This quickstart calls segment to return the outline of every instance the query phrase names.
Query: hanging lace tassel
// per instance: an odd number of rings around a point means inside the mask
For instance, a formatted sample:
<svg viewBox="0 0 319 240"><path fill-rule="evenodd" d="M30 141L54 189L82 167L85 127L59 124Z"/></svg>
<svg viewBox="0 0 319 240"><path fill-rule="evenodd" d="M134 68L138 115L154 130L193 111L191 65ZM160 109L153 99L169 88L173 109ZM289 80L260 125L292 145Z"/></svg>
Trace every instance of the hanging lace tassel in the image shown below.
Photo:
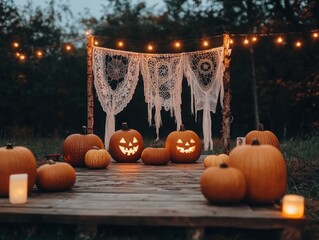
<svg viewBox="0 0 319 240"><path fill-rule="evenodd" d="M208 101L206 101L205 107L203 111L203 121L202 125L203 135L204 146L204 150L213 150L212 130L212 123L210 111L209 107L207 105Z"/></svg>

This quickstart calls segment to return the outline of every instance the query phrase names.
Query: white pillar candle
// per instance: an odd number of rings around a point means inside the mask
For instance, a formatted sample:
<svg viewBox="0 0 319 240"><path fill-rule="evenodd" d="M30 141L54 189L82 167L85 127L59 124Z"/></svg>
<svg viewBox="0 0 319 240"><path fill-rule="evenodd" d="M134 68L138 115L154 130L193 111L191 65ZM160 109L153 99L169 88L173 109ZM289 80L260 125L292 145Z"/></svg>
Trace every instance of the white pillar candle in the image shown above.
<svg viewBox="0 0 319 240"><path fill-rule="evenodd" d="M27 202L28 186L28 175L26 174L12 174L11 176L10 174L9 189L9 199L11 204L22 204Z"/></svg>
<svg viewBox="0 0 319 240"><path fill-rule="evenodd" d="M304 201L305 201L303 196L295 195L285 195L283 198L282 208L282 212L285 217L292 218L302 218L304 215Z"/></svg>

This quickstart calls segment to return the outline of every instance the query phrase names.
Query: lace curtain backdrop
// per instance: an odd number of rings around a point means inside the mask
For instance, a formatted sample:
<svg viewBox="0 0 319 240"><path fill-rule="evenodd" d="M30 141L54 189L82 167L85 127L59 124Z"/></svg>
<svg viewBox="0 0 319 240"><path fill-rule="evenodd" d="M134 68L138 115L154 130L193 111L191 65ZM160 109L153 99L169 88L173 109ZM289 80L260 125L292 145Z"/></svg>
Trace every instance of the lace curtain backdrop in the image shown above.
<svg viewBox="0 0 319 240"><path fill-rule="evenodd" d="M223 59L223 47L216 48L202 51L174 54L157 54L137 53L110 49L98 47L93 47L93 65L94 83L98 97L103 109L106 113L105 134L105 147L108 149L109 139L115 130L115 115L122 111L132 99L137 84L139 73L142 75L144 84L144 97L147 104L148 116L148 121L151 126L155 122L157 138L159 138L159 129L162 124L161 115L161 110L170 111L171 116L175 117L177 128L178 129L182 123L181 108L182 101L181 97L183 76L186 77L191 90L191 106L192 112L197 118L197 111L203 110L203 138L205 150L213 148L211 112L215 113L219 95L220 95L222 105L223 91L223 74L224 70ZM153 107L155 109L153 117L152 111Z"/></svg>

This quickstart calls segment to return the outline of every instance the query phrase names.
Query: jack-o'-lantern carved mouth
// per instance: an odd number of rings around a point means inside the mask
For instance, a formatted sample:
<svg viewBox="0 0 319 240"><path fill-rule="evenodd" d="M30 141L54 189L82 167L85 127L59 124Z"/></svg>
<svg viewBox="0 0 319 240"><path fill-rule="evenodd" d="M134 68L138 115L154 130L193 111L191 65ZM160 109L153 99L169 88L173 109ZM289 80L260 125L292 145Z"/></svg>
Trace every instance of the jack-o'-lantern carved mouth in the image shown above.
<svg viewBox="0 0 319 240"><path fill-rule="evenodd" d="M138 151L139 147L139 145L137 145L133 146L133 143L136 144L138 143L138 140L134 137L132 142L129 142L128 146L119 146L119 147L121 151L124 155L129 155L127 156L133 155ZM124 138L121 138L120 143L122 144L126 144L126 142Z"/></svg>
<svg viewBox="0 0 319 240"><path fill-rule="evenodd" d="M195 151L196 147L197 146L190 146L190 142L191 144L195 144L195 141L192 139L190 139L190 141L185 143L185 146L184 147L180 146L176 146L176 149L181 153L193 153ZM182 144L183 144L183 142L180 138L177 142L179 145Z"/></svg>

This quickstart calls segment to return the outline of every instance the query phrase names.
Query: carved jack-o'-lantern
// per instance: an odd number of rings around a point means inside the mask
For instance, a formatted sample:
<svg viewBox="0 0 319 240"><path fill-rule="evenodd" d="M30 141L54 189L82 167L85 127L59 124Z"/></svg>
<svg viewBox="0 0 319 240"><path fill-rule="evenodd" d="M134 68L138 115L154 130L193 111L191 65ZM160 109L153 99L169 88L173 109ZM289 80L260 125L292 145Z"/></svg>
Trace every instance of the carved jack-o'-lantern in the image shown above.
<svg viewBox="0 0 319 240"><path fill-rule="evenodd" d="M144 144L142 136L139 132L133 129L129 129L127 123L122 123L122 129L117 131L111 136L109 144L109 152L113 159L118 162L135 162L140 159L141 155L142 152L144 148Z"/></svg>
<svg viewBox="0 0 319 240"><path fill-rule="evenodd" d="M181 127L180 131L174 131L167 136L165 144L165 148L169 150L171 154L171 160L172 162L181 163L190 163L194 162L198 160L201 154L201 142L199 136L194 132L189 130L185 130L184 125L181 125Z"/></svg>

